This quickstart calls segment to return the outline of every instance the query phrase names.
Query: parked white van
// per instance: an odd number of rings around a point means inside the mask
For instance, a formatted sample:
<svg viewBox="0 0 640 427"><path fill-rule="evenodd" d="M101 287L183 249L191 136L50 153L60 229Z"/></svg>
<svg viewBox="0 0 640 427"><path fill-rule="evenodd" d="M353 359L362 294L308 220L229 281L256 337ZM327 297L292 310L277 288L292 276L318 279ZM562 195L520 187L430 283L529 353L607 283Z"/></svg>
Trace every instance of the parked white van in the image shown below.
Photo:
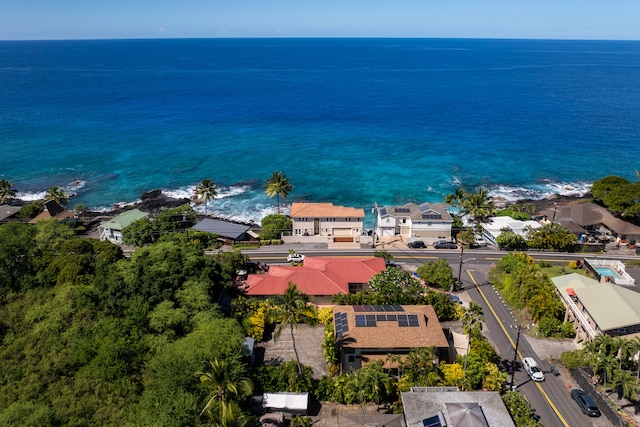
<svg viewBox="0 0 640 427"><path fill-rule="evenodd" d="M544 381L544 375L542 371L539 367L537 363L533 358L529 357L525 357L523 360L523 365L526 371L532 380L537 382Z"/></svg>

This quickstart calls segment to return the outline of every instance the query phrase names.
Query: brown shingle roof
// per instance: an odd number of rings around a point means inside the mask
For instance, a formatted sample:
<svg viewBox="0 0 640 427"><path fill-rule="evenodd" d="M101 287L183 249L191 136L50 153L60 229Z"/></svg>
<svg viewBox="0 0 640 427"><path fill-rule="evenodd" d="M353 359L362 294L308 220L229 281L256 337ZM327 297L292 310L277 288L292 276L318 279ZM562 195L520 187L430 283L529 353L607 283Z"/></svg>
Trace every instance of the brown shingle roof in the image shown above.
<svg viewBox="0 0 640 427"><path fill-rule="evenodd" d="M428 305L403 305L404 312L369 311L365 312L356 312L354 306L341 306L333 306L334 316L338 313L346 313L348 325L348 329L343 334L341 344L344 348L395 349L405 349L434 346L440 348L448 348L448 342L442 330L440 323L432 306ZM419 326L399 326L398 321L377 321L375 327L362 327L356 326L355 315L376 315L379 314L403 315L410 314L417 315Z"/></svg>

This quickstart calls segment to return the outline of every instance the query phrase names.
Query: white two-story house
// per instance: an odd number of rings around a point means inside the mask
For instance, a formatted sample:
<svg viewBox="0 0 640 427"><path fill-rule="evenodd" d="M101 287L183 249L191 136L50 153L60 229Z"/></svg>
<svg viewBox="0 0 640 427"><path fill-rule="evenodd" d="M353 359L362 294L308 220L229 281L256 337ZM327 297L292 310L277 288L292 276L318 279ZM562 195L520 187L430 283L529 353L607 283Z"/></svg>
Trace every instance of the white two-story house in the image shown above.
<svg viewBox="0 0 640 427"><path fill-rule="evenodd" d="M447 209L447 205L438 203L436 204L425 203L418 205L414 203L408 203L402 206L390 206L380 207L377 209L376 226L376 234L381 238L399 236L406 241L418 239L431 240L435 240L442 238L449 240L451 239L451 231L453 220Z"/></svg>
<svg viewBox="0 0 640 427"><path fill-rule="evenodd" d="M291 204L291 209L290 216L292 220L292 236L296 241L315 240L314 237L320 237L326 240L337 242L358 242L363 232L364 209L340 206L335 206L331 203L305 203L297 202Z"/></svg>

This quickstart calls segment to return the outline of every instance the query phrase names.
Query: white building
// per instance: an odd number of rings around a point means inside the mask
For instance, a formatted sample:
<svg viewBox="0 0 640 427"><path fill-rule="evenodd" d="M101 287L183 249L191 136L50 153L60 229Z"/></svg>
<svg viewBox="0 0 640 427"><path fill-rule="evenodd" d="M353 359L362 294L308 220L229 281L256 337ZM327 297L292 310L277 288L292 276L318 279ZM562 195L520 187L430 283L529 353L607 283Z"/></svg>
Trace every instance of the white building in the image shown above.
<svg viewBox="0 0 640 427"><path fill-rule="evenodd" d="M377 208L376 229L376 234L382 239L386 237L400 236L403 240L408 241L413 239L434 240L441 238L451 240L451 229L453 220L448 211L448 206L444 204L433 204L425 203L418 205L414 203L409 203L402 206L388 206Z"/></svg>
<svg viewBox="0 0 640 427"><path fill-rule="evenodd" d="M529 230L534 230L541 227L541 226L538 222L530 220L526 221L522 221L516 220L508 216L499 216L495 217L491 217L487 223L483 224L483 237L489 242L494 245L497 245L496 240L499 235L504 231L512 231L516 234L526 239Z"/></svg>
<svg viewBox="0 0 640 427"><path fill-rule="evenodd" d="M117 216L109 221L104 222L99 226L100 234L100 240L108 240L113 243L122 244L122 230L133 222L140 219L148 217L149 214L136 209L132 209Z"/></svg>

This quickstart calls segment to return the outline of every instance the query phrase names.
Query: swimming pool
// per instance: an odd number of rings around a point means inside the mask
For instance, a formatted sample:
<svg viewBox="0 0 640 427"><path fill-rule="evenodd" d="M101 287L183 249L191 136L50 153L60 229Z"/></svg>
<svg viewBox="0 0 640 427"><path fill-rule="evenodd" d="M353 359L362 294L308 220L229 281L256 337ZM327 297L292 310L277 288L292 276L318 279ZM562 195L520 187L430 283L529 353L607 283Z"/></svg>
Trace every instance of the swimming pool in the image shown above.
<svg viewBox="0 0 640 427"><path fill-rule="evenodd" d="M599 275L604 276L608 276L616 278L618 277L616 273L610 268L606 267L595 267L595 269Z"/></svg>

